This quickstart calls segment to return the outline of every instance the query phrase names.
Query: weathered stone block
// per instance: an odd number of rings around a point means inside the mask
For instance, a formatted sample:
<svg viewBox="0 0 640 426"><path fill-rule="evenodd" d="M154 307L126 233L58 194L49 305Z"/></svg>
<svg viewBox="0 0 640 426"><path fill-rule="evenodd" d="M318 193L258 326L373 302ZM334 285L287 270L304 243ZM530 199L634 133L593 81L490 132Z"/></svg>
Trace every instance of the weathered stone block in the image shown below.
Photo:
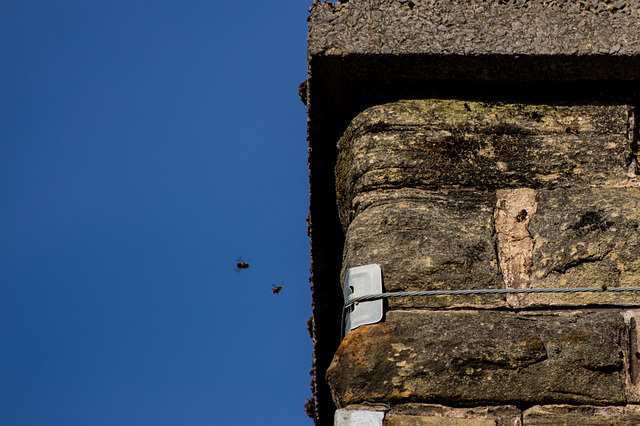
<svg viewBox="0 0 640 426"><path fill-rule="evenodd" d="M523 187L536 188L550 188L562 185L613 185L625 179L631 155L630 108L624 105L602 106L591 105L567 106L465 102L448 100L403 101L372 107L359 114L351 123L338 144L339 155L336 167L336 182L340 216L345 229L352 217L353 201L356 196L374 190L408 187L426 189L461 187L483 189Z"/></svg>
<svg viewBox="0 0 640 426"><path fill-rule="evenodd" d="M336 404L340 407L363 401L416 401L457 405L549 404L553 403L618 405L626 403L625 355L628 348L627 330L620 312L578 312L570 314L515 314L511 312L481 311L389 311L384 322L360 327L348 333L338 349L327 372L327 378Z"/></svg>
<svg viewBox="0 0 640 426"><path fill-rule="evenodd" d="M542 190L537 195L537 212L532 216L528 228L533 238L531 286L537 288L640 286L640 187L628 188L603 188ZM599 292L595 293L575 293L531 294L530 299L531 303L551 305L618 304L640 304L640 292Z"/></svg>
<svg viewBox="0 0 640 426"><path fill-rule="evenodd" d="M504 288L496 257L493 223L493 212L495 204L495 193L459 190L444 192L438 192L407 189L403 190L370 192L359 198L356 205L357 213L350 225L346 236L342 277L343 281L348 268L373 263L379 264L383 272L385 292L454 289ZM387 300L390 308L482 305L487 306L505 305L505 295L467 295L427 297L393 298Z"/></svg>
<svg viewBox="0 0 640 426"><path fill-rule="evenodd" d="M635 426L640 424L640 406L636 405L602 407L590 406L552 405L545 406L536 406L526 410L523 414L523 424L526 426L554 426L559 425L594 426Z"/></svg>
<svg viewBox="0 0 640 426"><path fill-rule="evenodd" d="M385 415L384 426L521 426L521 411L513 406L493 406L461 408L456 408L432 404L407 403L393 406L390 411Z"/></svg>

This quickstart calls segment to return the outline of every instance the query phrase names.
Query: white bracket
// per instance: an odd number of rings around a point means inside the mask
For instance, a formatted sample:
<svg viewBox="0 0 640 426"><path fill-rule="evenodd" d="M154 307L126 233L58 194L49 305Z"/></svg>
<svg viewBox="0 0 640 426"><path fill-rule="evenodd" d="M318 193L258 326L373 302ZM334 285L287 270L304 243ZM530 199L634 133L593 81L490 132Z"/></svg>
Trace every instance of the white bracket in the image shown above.
<svg viewBox="0 0 640 426"><path fill-rule="evenodd" d="M382 426L385 414L384 411L353 410L344 409L339 409L335 411L334 420L334 426Z"/></svg>
<svg viewBox="0 0 640 426"><path fill-rule="evenodd" d="M348 270L343 289L345 305L352 299L363 296L378 294L382 294L382 275L380 266L376 264L367 265L351 268ZM362 325L376 323L382 320L383 314L383 299L359 302L352 305L346 310L345 335L350 331Z"/></svg>

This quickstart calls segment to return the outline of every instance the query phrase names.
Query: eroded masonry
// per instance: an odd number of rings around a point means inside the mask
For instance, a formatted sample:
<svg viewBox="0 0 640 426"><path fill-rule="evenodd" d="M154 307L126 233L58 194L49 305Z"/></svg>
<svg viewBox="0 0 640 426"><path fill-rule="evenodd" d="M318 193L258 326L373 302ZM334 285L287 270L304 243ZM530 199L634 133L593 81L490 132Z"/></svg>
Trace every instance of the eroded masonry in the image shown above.
<svg viewBox="0 0 640 426"><path fill-rule="evenodd" d="M307 104L311 198L309 227L312 249L314 370L312 415L318 425L450 425L640 424L640 291L615 291L640 286L640 195L637 112L640 100L640 1L497 0L351 0L338 3L314 2L309 14L308 80L301 88ZM354 267L379 264L383 293L424 292L382 300L383 317L350 329L343 326L354 308L345 309L345 281ZM504 290L519 290L509 293L423 294L435 290Z"/></svg>

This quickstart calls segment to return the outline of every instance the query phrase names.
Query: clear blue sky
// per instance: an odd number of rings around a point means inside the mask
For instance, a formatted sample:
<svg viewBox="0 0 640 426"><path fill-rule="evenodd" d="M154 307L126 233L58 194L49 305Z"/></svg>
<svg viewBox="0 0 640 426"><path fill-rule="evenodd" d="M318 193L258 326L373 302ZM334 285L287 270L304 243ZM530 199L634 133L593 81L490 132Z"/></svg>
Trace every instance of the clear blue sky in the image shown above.
<svg viewBox="0 0 640 426"><path fill-rule="evenodd" d="M302 406L311 394L309 386L313 347L305 325L310 315L309 248L305 219L309 208L305 108L297 95L297 85L306 78L306 20L311 0L248 1L174 0L4 0L0 6L0 382L0 425L312 425ZM251 261L249 270L235 272L236 257ZM285 283L280 295L271 294L271 285Z"/></svg>

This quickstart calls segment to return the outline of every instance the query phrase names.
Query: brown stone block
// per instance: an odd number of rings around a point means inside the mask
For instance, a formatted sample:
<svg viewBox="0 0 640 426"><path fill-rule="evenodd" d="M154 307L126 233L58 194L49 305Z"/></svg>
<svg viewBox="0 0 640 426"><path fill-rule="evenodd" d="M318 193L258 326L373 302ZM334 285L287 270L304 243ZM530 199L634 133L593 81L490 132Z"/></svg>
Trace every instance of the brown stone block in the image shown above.
<svg viewBox="0 0 640 426"><path fill-rule="evenodd" d="M345 229L353 216L353 201L358 195L370 191L405 187L427 189L450 187L486 189L524 187L535 188L551 188L560 185L613 185L625 179L631 151L631 142L629 134L630 108L624 105L585 105L565 106L469 102L449 100L409 100L371 107L358 115L351 123L338 144L339 154L336 166L336 183L341 220Z"/></svg>
<svg viewBox="0 0 640 426"><path fill-rule="evenodd" d="M537 195L538 210L531 218L528 228L533 240L531 276L531 287L539 288L640 286L640 188L591 188L578 190L568 189L542 190ZM595 292L591 293L573 293L531 294L530 301L535 304L554 305L616 304L620 305L640 303L640 292Z"/></svg>
<svg viewBox="0 0 640 426"><path fill-rule="evenodd" d="M593 406L551 405L544 406L535 406L525 411L523 415L523 426L551 426L564 425L587 426L635 426L640 424L640 406L636 405L616 406L601 407Z"/></svg>
<svg viewBox="0 0 640 426"><path fill-rule="evenodd" d="M620 312L578 312L563 315L543 314L515 314L511 312L481 311L389 311L384 322L360 327L348 333L339 347L327 372L327 379L332 391L334 402L340 407L363 401L378 402L421 402L457 405L550 404L555 403L609 405L626 404L625 354L629 347L626 327Z"/></svg>
<svg viewBox="0 0 640 426"><path fill-rule="evenodd" d="M513 406L494 406L459 408L448 407L442 405L410 403L393 406L390 411L385 415L384 426L521 426L521 411Z"/></svg>
<svg viewBox="0 0 640 426"><path fill-rule="evenodd" d="M357 204L357 215L350 225L346 236L342 277L343 282L348 268L374 263L380 264L383 272L384 292L407 291L463 289L504 288L496 257L493 212L496 201L494 193L475 191L461 191L438 192L415 190L396 190L372 192L360 197ZM390 308L459 306L481 305L490 306L505 306L505 295L448 296L399 298L387 299Z"/></svg>

